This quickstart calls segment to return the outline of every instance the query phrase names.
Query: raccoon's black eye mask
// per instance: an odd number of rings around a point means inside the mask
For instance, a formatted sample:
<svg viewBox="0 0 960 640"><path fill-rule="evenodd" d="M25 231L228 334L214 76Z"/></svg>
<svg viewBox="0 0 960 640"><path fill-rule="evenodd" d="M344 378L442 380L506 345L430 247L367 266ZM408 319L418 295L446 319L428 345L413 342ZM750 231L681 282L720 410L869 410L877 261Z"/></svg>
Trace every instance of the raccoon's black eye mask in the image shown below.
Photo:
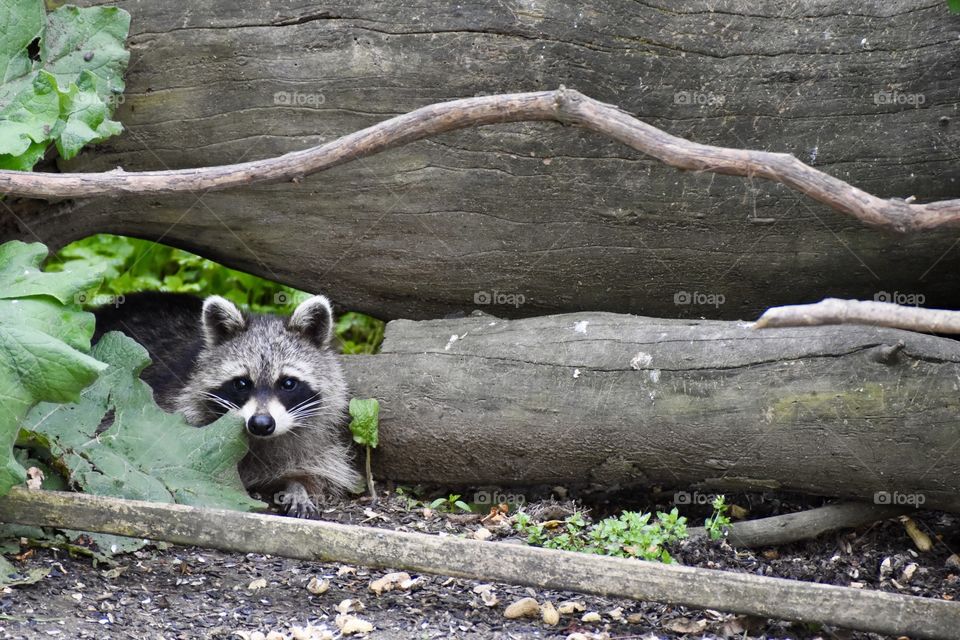
<svg viewBox="0 0 960 640"><path fill-rule="evenodd" d="M280 378L276 384L276 396L288 411L293 412L300 410L306 411L312 409L315 402L319 404L320 398L320 394L313 389L307 382L288 376Z"/></svg>
<svg viewBox="0 0 960 640"><path fill-rule="evenodd" d="M254 385L251 379L246 377L238 377L225 382L209 393L207 405L212 413L217 416L222 416L231 408L240 408L248 401L254 390ZM222 400L217 401L213 397Z"/></svg>

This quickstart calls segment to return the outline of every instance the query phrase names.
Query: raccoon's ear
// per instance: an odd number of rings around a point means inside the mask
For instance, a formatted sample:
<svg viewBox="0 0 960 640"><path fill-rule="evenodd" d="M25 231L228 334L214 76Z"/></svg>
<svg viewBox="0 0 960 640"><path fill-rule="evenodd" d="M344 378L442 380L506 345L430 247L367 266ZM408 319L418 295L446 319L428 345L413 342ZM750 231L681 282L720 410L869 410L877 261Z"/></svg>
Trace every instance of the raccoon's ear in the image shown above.
<svg viewBox="0 0 960 640"><path fill-rule="evenodd" d="M326 296L316 295L299 304L288 321L287 325L288 329L299 332L320 346L325 347L329 345L333 335L333 318L331 305Z"/></svg>
<svg viewBox="0 0 960 640"><path fill-rule="evenodd" d="M202 315L202 321L205 345L211 347L220 344L233 337L244 330L247 322L242 312L231 301L219 296L210 296L204 300Z"/></svg>

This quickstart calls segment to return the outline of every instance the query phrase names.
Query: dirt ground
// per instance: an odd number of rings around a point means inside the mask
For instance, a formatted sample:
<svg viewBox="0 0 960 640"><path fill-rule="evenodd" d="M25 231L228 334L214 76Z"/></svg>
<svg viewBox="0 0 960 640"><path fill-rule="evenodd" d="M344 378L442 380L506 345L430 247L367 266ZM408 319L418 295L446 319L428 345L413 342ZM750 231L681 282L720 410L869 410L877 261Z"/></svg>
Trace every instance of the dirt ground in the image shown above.
<svg viewBox="0 0 960 640"><path fill-rule="evenodd" d="M388 571L154 544L132 554L116 556L113 567L51 547L27 549L15 563L20 568L50 567L51 573L36 584L6 588L0 597L0 638L133 638L138 640L212 638L341 638L336 619L341 612L373 626L367 638L589 638L845 638L863 640L882 636L645 602L638 602L425 575L411 575L409 581L377 596L369 585ZM960 569L947 559L960 547L960 519L954 515L921 511L914 520L936 542L932 551L919 553L899 522L892 520L776 549L757 550L733 549L724 542L684 541L670 551L682 564L939 598L956 598L960 589ZM439 513L392 494L372 506L361 501L348 501L326 509L324 519L401 530L473 536L482 526L477 515ZM749 508L752 517L781 513L821 504L779 496L754 494L731 496L728 501ZM539 619L505 619L505 607L526 596L554 604L561 612L559 624L547 626ZM571 503L528 503L527 510L544 509L544 518L571 508ZM623 501L591 503L592 516L603 517L626 505ZM494 529L490 544L523 543L504 526ZM702 524L703 514L692 508L683 511L693 524ZM629 508L659 508L653 501Z"/></svg>

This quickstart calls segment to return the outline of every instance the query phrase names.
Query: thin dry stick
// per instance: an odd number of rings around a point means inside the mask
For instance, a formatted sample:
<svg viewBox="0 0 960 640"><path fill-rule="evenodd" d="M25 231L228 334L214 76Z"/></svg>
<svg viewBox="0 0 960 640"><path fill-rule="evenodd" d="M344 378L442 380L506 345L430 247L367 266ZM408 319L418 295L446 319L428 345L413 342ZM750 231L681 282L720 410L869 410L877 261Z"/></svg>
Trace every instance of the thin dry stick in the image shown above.
<svg viewBox="0 0 960 640"><path fill-rule="evenodd" d="M263 160L214 167L169 171L124 172L120 169L104 173L32 173L0 171L0 193L47 199L72 197L193 192L299 179L344 163L431 136L473 126L522 121L553 121L575 125L604 135L679 169L767 179L779 182L870 225L905 232L928 229L944 225L960 225L960 199L914 205L899 199L883 200L809 166L788 154L725 148L699 144L669 134L638 120L615 106L600 102L563 87L554 91L486 96L433 104L393 118L319 146Z"/></svg>
<svg viewBox="0 0 960 640"><path fill-rule="evenodd" d="M758 547L775 546L815 538L825 533L845 528L852 528L912 511L911 507L905 507L851 502L830 505L800 512L734 523L729 526L727 539L732 545L740 547ZM703 527L690 527L687 531L692 538L706 537L707 533Z"/></svg>
<svg viewBox="0 0 960 640"><path fill-rule="evenodd" d="M417 571L487 581L499 581L532 586L738 612L765 617L834 625L885 634L953 640L960 625L960 603L942 600L714 570L506 544L238 512L48 491L33 491L16 486L0 502L0 521L92 531L235 551Z"/></svg>
<svg viewBox="0 0 960 640"><path fill-rule="evenodd" d="M789 327L846 324L857 324L888 327L924 332L946 334L960 334L960 311L908 307L886 302L847 300L829 298L813 304L774 307L767 310L754 324L755 328Z"/></svg>

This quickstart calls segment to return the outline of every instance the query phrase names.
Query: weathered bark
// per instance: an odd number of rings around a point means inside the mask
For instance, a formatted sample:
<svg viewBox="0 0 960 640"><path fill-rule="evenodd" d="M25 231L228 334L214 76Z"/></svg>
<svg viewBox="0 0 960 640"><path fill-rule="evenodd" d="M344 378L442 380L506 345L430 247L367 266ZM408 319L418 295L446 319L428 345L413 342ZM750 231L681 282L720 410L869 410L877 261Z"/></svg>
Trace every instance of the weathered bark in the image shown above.
<svg viewBox="0 0 960 640"><path fill-rule="evenodd" d="M951 150L960 147L960 130L956 125L957 23L940 0L859 2L854 13L840 0L815 4L736 0L675 4L623 2L574 4L552 0L529 7L406 2L333 2L316 11L295 3L250 4L201 0L186 14L178 3L120 1L133 15L128 93L118 115L129 131L67 164L69 170L160 169L231 163L301 149L429 103L478 94L568 86L622 107L668 132L702 143L786 152L880 197L957 198L960 172ZM207 194L95 200L12 216L0 208L0 237L41 238L54 246L97 230L163 239L234 266L313 290L327 290L339 303L385 317L427 317L473 307L477 291L522 294L525 304L492 306L500 315L529 315L556 310L600 309L672 316L753 317L765 306L816 300L831 294L870 299L879 290L922 294L928 306L960 307L960 252L949 251L955 239L950 231L933 232L906 243L892 234L863 227L780 186L709 174L682 174L610 141L547 124L514 124L448 134L294 183ZM725 303L675 305L674 296L681 291L721 294ZM923 96L922 108L887 102L896 90L899 96Z"/></svg>
<svg viewBox="0 0 960 640"><path fill-rule="evenodd" d="M378 478L469 485L591 484L606 487L668 486L685 492L743 489L778 489L960 511L960 467L951 451L958 439L960 342L892 329L848 326L757 330L744 323L652 319L603 313L583 313L509 321L479 314L465 319L389 323L382 354L345 358L354 395L381 399L381 443L374 455L374 470Z"/></svg>
<svg viewBox="0 0 960 640"><path fill-rule="evenodd" d="M0 500L0 521L93 531L243 552L260 553L311 560L334 561L528 585L540 588L565 589L608 596L657 601L778 618L843 626L854 629L935 639L952 640L960 623L960 604L949 601L682 566L530 547L273 516L49 491L30 491L17 487Z"/></svg>

